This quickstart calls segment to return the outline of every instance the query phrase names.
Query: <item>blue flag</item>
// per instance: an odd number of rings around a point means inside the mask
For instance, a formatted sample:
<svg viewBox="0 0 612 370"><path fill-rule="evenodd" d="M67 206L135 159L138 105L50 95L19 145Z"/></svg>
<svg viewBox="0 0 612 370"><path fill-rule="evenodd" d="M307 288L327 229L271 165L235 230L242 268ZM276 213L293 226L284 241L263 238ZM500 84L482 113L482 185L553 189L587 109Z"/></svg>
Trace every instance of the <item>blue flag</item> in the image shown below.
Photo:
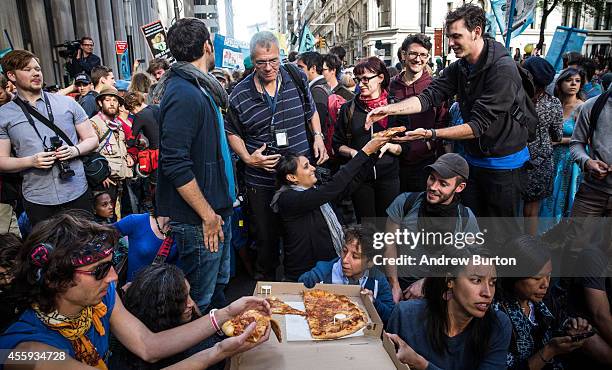
<svg viewBox="0 0 612 370"><path fill-rule="evenodd" d="M512 23L511 38L514 38L518 36L534 22L534 12L536 4L536 0L515 0L515 8ZM506 37L508 25L510 8L512 0L491 0L491 8L497 22L498 28L504 38Z"/></svg>
<svg viewBox="0 0 612 370"><path fill-rule="evenodd" d="M311 32L308 26L309 25L305 25L303 30L302 32L300 45L297 53L301 53L309 51L314 51L315 42L315 38L313 34Z"/></svg>
<svg viewBox="0 0 612 370"><path fill-rule="evenodd" d="M12 51L13 49L9 47L10 48L8 48L1 50L0 51L0 58L1 58L5 55ZM2 68L0 65L0 72L2 72Z"/></svg>

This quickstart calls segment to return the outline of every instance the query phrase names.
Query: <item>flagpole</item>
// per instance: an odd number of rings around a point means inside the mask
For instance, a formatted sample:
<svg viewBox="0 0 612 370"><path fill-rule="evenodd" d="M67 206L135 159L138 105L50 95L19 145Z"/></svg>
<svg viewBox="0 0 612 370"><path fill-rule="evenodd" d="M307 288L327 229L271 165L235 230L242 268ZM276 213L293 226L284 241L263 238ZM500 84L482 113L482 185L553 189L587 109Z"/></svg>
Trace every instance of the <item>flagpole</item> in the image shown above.
<svg viewBox="0 0 612 370"><path fill-rule="evenodd" d="M512 28L516 2L516 0L511 0L510 12L507 14L509 14L508 25L506 31L506 35L505 46L507 50L510 46L510 42L512 34Z"/></svg>

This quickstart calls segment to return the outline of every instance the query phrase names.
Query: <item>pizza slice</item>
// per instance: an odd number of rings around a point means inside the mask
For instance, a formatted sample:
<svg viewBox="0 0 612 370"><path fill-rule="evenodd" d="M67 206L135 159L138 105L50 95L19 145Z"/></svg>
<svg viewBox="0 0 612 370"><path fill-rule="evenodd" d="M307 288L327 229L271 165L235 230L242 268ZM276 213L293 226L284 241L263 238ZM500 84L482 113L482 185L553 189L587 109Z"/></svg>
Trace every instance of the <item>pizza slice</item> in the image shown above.
<svg viewBox="0 0 612 370"><path fill-rule="evenodd" d="M260 340L270 325L279 342L282 342L282 332L278 322L259 310L248 310L243 313L224 323L221 328L225 335L230 336L236 336L241 335L252 321L256 323L256 327L253 333L246 340L254 343Z"/></svg>
<svg viewBox="0 0 612 370"><path fill-rule="evenodd" d="M354 333L367 325L368 319L366 313L348 297L321 290L316 289L304 292L304 299L307 316L307 320L311 332L311 336L315 339L334 339L343 337Z"/></svg>
<svg viewBox="0 0 612 370"><path fill-rule="evenodd" d="M266 298L270 305L271 311L273 314L278 314L282 315L286 314L291 315L297 315L306 316L306 312L296 309L292 307L283 301L274 296Z"/></svg>
<svg viewBox="0 0 612 370"><path fill-rule="evenodd" d="M373 137L393 137L398 135L406 131L406 127L402 126L398 126L400 127L394 127L386 129L387 130L377 132L373 134Z"/></svg>

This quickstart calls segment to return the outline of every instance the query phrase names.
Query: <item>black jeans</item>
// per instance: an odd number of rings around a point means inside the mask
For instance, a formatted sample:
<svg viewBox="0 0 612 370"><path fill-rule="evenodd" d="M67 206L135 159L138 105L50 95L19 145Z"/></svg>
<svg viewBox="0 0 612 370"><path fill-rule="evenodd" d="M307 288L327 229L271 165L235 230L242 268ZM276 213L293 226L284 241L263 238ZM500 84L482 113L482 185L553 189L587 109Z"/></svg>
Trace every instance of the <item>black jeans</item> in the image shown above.
<svg viewBox="0 0 612 370"><path fill-rule="evenodd" d="M523 186L525 179L525 169L499 170L489 169L470 165L469 179L466 188L462 194L462 203L471 209L477 217L481 231L486 230L485 240L489 240L500 246L511 238L515 238L522 234L521 222L518 218Z"/></svg>
<svg viewBox="0 0 612 370"><path fill-rule="evenodd" d="M398 176L382 178L374 180L365 181L353 192L352 197L356 215L359 223L364 218L370 218L377 217L386 219L387 216L386 211L387 208L399 194L400 186L400 181Z"/></svg>
<svg viewBox="0 0 612 370"><path fill-rule="evenodd" d="M76 209L85 210L91 213L93 210L93 200L89 188L84 194L72 201L57 205L43 205L32 203L24 199L23 204L30 223L33 226L42 221L47 219L60 212L72 209Z"/></svg>
<svg viewBox="0 0 612 370"><path fill-rule="evenodd" d="M256 238L257 256L255 264L256 273L266 280L276 280L276 269L279 265L280 243L281 228L282 226L279 215L273 212L270 204L275 193L274 189L255 188L249 186L247 189L247 197L252 213L252 219L255 224Z"/></svg>
<svg viewBox="0 0 612 370"><path fill-rule="evenodd" d="M433 157L416 164L407 164L400 162L400 170L399 174L400 180L400 193L409 192L421 192L426 190L427 180L429 173L425 168L425 167L434 163L436 159Z"/></svg>

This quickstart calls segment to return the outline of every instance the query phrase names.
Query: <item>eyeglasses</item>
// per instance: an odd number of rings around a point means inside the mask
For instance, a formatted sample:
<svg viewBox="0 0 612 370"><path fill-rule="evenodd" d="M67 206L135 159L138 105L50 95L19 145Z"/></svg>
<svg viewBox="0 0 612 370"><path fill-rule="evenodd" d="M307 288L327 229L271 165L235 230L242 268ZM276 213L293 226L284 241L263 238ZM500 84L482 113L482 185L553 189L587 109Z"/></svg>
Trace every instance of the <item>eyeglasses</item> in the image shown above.
<svg viewBox="0 0 612 370"><path fill-rule="evenodd" d="M90 271L86 270L75 270L75 272L82 274L90 275L95 277L94 278L97 280L101 280L105 278L108 274L113 265L111 260L98 265L95 269Z"/></svg>
<svg viewBox="0 0 612 370"><path fill-rule="evenodd" d="M264 60L257 60L255 61L255 65L260 68L264 67L269 64L271 67L275 67L279 65L280 61L279 58L272 58L274 59Z"/></svg>
<svg viewBox="0 0 612 370"><path fill-rule="evenodd" d="M84 46L93 47L94 46L93 42L92 44L82 44L82 46Z"/></svg>
<svg viewBox="0 0 612 370"><path fill-rule="evenodd" d="M370 80L371 80L376 77L378 77L378 75L372 75L374 76L366 77L368 76L354 77L353 80L354 80L356 84L359 84L361 82L365 84L368 84Z"/></svg>
<svg viewBox="0 0 612 370"><path fill-rule="evenodd" d="M415 59L418 57L420 57L422 59L427 59L429 58L429 54L427 53L420 53L412 51L408 52L404 51L402 52L406 55L411 59Z"/></svg>

